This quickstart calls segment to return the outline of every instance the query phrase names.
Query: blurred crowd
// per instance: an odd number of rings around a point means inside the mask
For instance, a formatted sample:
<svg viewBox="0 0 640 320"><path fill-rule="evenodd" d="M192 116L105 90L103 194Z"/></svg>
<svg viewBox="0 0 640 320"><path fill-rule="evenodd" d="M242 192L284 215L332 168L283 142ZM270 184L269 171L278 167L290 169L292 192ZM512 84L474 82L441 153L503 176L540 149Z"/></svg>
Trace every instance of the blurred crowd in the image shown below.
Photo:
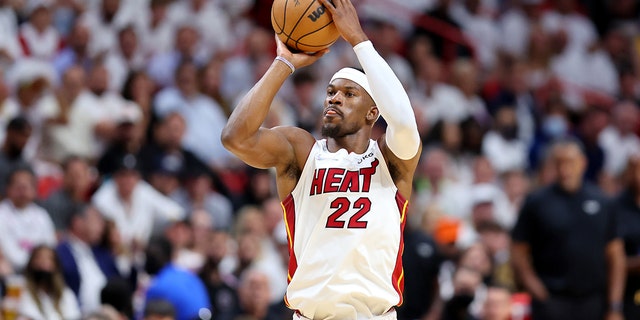
<svg viewBox="0 0 640 320"><path fill-rule="evenodd" d="M0 271L3 319L292 319L282 299L287 285L288 245L272 171L249 168L222 148L220 133L234 106L273 62L276 50L270 19L270 0L0 0ZM365 31L381 55L389 62L411 97L424 147L415 179L405 237L405 303L399 310L399 319L526 319L535 303L574 291L573 267L595 271L582 273L592 285L578 293L606 298L602 265L614 266L613 242L623 240L627 258L624 309L640 306L640 126L640 2L636 0L355 0ZM340 39L317 64L294 72L274 101L264 126L295 125L318 136L326 83L339 67L358 65L350 46ZM556 212L600 217L604 220L566 219L547 228L544 204L550 207L566 204ZM584 240L593 241L579 249L555 245ZM512 241L521 245L517 259L512 259ZM376 125L376 136L385 131L383 118ZM558 272L549 270L549 265L571 265ZM549 147L557 139L567 139L555 149ZM545 286L536 290L531 274ZM544 243L540 233L556 242Z"/></svg>

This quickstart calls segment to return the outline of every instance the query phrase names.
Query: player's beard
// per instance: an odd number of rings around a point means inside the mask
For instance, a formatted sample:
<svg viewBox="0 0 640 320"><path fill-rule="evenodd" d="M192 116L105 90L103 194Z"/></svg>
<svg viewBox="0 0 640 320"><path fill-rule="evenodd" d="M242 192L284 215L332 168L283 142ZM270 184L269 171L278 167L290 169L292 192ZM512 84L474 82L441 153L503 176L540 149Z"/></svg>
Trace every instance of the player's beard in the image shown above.
<svg viewBox="0 0 640 320"><path fill-rule="evenodd" d="M356 124L352 124L344 125L340 124L324 123L321 129L321 133L323 137L332 138L340 138L352 134L356 133L359 129Z"/></svg>

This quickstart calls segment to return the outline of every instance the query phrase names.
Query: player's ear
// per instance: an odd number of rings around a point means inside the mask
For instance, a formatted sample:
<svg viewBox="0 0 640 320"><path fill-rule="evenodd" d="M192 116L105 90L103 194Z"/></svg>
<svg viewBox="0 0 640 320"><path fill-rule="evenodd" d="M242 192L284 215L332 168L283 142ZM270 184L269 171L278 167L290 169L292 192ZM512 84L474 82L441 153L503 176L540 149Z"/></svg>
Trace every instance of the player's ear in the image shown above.
<svg viewBox="0 0 640 320"><path fill-rule="evenodd" d="M377 108L378 107L374 105L370 107L369 112L368 112L366 117L367 123L372 124L378 119L379 115L379 109Z"/></svg>

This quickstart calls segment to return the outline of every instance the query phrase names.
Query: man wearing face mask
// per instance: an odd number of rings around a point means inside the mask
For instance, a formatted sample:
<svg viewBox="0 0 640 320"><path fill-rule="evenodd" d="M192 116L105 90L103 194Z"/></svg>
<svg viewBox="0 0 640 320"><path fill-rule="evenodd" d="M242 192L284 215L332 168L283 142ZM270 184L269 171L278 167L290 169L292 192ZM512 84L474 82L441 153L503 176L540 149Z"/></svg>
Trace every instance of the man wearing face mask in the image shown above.
<svg viewBox="0 0 640 320"><path fill-rule="evenodd" d="M562 100L550 100L546 107L546 111L541 120L538 131L530 148L529 159L530 168L538 168L539 164L543 162L546 150L550 143L555 140L566 137L571 134L570 128L570 124L568 116L567 107Z"/></svg>
<svg viewBox="0 0 640 320"><path fill-rule="evenodd" d="M518 128L516 111L514 107L510 106L502 106L495 112L495 124L494 129L488 132L483 139L482 148L483 153L489 160L497 173L501 173L512 170L521 170L525 168L527 164L527 146L522 140L518 139Z"/></svg>
<svg viewBox="0 0 640 320"><path fill-rule="evenodd" d="M441 320L470 320L474 319L469 311L469 307L475 298L475 294L476 290L480 285L482 281L482 277L480 273L473 269L465 267L459 267L456 271L453 278L454 294L445 304Z"/></svg>

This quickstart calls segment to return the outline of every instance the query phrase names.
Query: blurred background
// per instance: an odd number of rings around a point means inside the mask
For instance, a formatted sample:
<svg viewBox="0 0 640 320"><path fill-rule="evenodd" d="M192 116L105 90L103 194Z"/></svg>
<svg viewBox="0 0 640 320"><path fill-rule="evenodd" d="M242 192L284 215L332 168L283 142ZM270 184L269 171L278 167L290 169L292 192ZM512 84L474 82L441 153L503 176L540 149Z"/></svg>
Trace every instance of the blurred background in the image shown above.
<svg viewBox="0 0 640 320"><path fill-rule="evenodd" d="M292 319L282 299L287 285L288 245L272 171L249 168L221 147L220 133L236 103L271 65L276 53L270 14L270 0L0 0L0 274L3 319ZM530 316L531 294L512 267L510 251L514 226L519 223L518 241L536 246L523 230L539 230L517 219L527 195L556 184L562 166L548 149L554 140L568 137L579 143L586 162L573 173L597 201L626 204L625 209L606 211L620 226L610 238L624 240L630 276L625 280L625 308L640 305L640 281L636 278L640 263L640 198L639 132L640 110L640 0L362 0L355 1L365 32L402 81L412 102L425 149L415 176L405 241L406 304L399 311L399 319L524 319ZM295 71L279 93L263 126L295 125L318 136L326 84L335 70L358 63L348 44L340 39L317 64ZM596 251L590 261L603 264L608 258ZM376 137L386 130L383 119L376 124ZM571 221L567 230L591 228Z"/></svg>

